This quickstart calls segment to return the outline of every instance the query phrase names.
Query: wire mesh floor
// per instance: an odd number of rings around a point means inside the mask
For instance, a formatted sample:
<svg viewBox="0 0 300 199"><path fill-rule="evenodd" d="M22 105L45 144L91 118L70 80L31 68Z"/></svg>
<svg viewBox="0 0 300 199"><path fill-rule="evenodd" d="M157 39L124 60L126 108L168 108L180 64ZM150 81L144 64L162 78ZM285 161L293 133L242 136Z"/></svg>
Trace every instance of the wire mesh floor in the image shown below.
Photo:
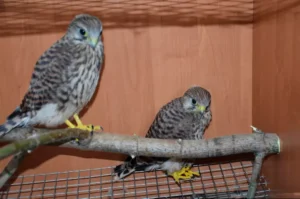
<svg viewBox="0 0 300 199"><path fill-rule="evenodd" d="M172 178L167 176L161 171L135 173L120 181L114 181L112 174L113 167L52 173L29 175L18 176L15 181L0 193L0 198L54 198L58 199L63 198L105 198L109 199L114 198L136 198L140 199L173 198L193 199L212 198L245 198L247 194L248 185L252 172L253 161L233 161L231 162L195 165L192 171L199 171L201 175L195 178L191 181L182 182L179 187ZM268 198L269 190L267 187L267 183L264 177L260 176L255 198Z"/></svg>

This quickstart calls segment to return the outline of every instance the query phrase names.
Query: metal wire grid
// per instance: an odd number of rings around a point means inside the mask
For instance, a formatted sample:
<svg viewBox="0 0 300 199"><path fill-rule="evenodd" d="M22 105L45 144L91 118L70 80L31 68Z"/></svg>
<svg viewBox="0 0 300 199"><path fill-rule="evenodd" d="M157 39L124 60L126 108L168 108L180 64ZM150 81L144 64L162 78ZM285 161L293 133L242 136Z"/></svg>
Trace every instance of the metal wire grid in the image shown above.
<svg viewBox="0 0 300 199"><path fill-rule="evenodd" d="M244 198L247 194L248 185L252 170L252 161L237 161L215 164L211 164L197 165L193 167L194 171L199 171L201 175L195 178L191 181L182 182L181 186L178 186L171 177L167 177L162 171L146 172L135 173L120 181L114 181L111 174L113 167L99 168L95 169L71 171L41 174L19 176L11 185L7 185L6 189L0 193L1 198L66 198L127 198L150 199L163 198L191 198L195 199L206 198ZM267 198L269 191L265 178L261 176L257 188L256 198Z"/></svg>

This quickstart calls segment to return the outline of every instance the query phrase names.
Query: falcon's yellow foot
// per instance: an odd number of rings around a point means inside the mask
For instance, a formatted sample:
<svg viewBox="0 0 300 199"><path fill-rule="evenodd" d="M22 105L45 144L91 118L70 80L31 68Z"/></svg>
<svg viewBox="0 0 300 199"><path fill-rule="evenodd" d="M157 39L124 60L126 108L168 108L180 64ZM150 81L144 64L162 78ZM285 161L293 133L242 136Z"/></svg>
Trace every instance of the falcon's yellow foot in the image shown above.
<svg viewBox="0 0 300 199"><path fill-rule="evenodd" d="M175 180L178 184L179 182L179 180L187 180L191 179L194 175L196 176L200 176L199 172L194 172L192 171L190 166L186 166L188 167L184 167L179 171L173 172L171 175Z"/></svg>
<svg viewBox="0 0 300 199"><path fill-rule="evenodd" d="M83 124L79 118L80 117L76 114L73 115L75 116L73 116L77 124L77 126L76 126L73 124L68 120L65 121L65 123L68 127L69 128L77 128L83 130L85 130L93 132L95 130L99 130L103 131L103 128L100 126L93 126L92 124L86 125ZM76 143L77 142L80 140L76 139Z"/></svg>
<svg viewBox="0 0 300 199"><path fill-rule="evenodd" d="M79 118L80 117L76 114L73 116L77 124L77 126L76 126L73 124L68 120L65 121L65 124L70 128L78 128L78 129L91 131L96 130L101 130L102 132L103 128L100 126L93 126L92 124L86 125L83 124Z"/></svg>

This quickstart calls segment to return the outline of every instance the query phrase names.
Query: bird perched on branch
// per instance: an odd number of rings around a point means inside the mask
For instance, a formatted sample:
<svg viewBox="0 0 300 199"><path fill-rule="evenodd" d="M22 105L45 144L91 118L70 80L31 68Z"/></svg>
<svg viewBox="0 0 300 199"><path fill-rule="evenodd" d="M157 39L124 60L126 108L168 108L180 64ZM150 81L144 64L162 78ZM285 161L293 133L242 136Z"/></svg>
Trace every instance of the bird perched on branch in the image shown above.
<svg viewBox="0 0 300 199"><path fill-rule="evenodd" d="M211 96L207 90L198 86L193 86L186 91L183 96L180 97L173 100L162 107L156 116L151 126L146 135L146 138L169 139L198 140L203 138L204 132L211 120L212 116L210 108ZM151 171L156 169L160 169L166 171L167 175L171 175L178 184L180 180L186 180L190 179L195 175L199 176L199 173L191 171L192 163L176 158L143 157L145 156L135 157L128 156L124 163L115 167L114 171L116 180L127 176L135 171Z"/></svg>
<svg viewBox="0 0 300 199"><path fill-rule="evenodd" d="M55 127L64 123L70 128L77 128L85 130L101 129L100 126L93 127L92 125L83 125L78 116L78 114L90 100L96 90L104 58L104 49L102 41L102 23L97 17L86 14L80 14L75 16L70 23L64 36L55 43L47 50L43 54L36 63L31 79L29 88L20 105L7 118L6 123L0 126L0 136L3 136L15 127L41 125L48 127ZM77 126L68 121L72 115L77 123Z"/></svg>

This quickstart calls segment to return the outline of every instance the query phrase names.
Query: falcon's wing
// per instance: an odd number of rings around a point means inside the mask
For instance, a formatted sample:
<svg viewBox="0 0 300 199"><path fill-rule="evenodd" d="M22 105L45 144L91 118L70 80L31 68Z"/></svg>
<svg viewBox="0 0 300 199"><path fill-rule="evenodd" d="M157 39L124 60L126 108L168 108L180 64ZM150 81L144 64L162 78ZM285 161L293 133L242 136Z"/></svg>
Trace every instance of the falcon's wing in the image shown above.
<svg viewBox="0 0 300 199"><path fill-rule="evenodd" d="M20 106L20 110L24 113L32 111L38 111L43 106L49 102L54 97L53 94L67 79L67 71L68 67L72 65L72 53L70 52L70 48L65 47L63 43L57 42L52 46L41 56L37 62L32 75L29 88L27 92L24 97Z"/></svg>
<svg viewBox="0 0 300 199"><path fill-rule="evenodd" d="M161 108L154 120L146 135L146 138L172 139L185 139L187 134L186 132L190 130L188 125L184 125L184 123L186 123L188 115L185 114L182 110L182 106L179 98L173 100Z"/></svg>

